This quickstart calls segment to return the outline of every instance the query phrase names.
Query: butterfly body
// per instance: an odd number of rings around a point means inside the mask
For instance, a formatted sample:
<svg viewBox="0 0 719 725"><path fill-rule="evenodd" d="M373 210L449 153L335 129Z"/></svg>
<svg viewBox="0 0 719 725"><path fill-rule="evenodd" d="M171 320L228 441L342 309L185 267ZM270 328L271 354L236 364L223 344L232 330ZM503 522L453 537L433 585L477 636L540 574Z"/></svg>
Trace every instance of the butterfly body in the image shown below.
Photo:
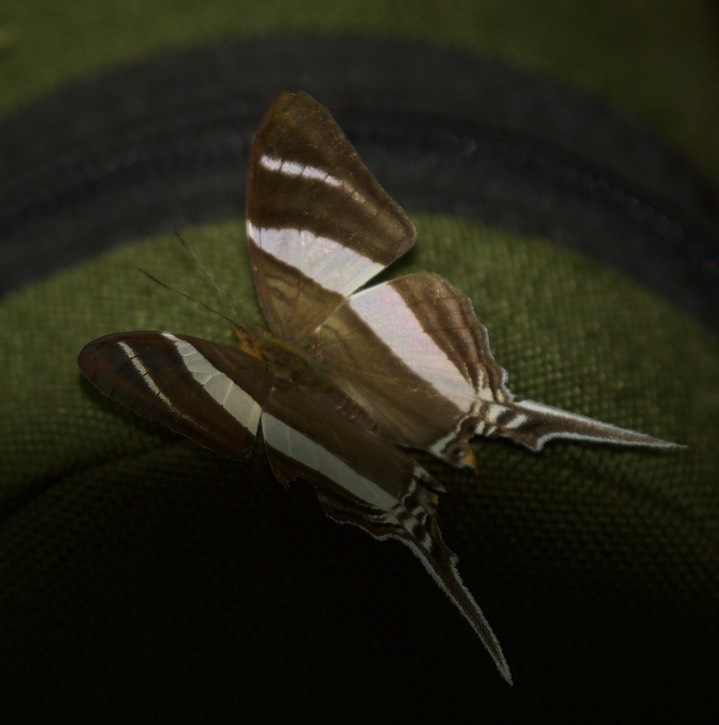
<svg viewBox="0 0 719 725"><path fill-rule="evenodd" d="M457 559L441 538L436 515L442 484L413 459L412 450L425 451L455 467L477 469L470 441L475 436L506 437L536 451L554 437L663 448L674 444L531 401L516 401L506 385L508 375L493 359L486 330L476 317L470 300L448 281L435 274L413 274L365 288L366 282L413 246L416 233L410 220L370 173L326 109L306 94L282 93L264 116L252 148L248 178L247 227L250 261L258 297L268 329L237 327L238 346L231 347L175 333L153 331L116 333L90 342L78 356L79 369L105 396L225 456L243 461L251 454L260 428L273 472L284 485L300 477L312 484L327 515L339 522L351 523L378 539L395 538L408 546L474 629L509 683L510 671L498 641L457 570Z"/></svg>

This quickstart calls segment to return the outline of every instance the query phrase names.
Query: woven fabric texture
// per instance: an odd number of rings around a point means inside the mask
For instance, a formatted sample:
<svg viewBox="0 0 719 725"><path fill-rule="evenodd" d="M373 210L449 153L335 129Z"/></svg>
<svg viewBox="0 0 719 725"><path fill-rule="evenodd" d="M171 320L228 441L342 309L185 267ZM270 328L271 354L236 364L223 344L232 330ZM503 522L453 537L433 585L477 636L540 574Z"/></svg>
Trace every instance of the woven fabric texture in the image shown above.
<svg viewBox="0 0 719 725"><path fill-rule="evenodd" d="M435 103L441 80L433 75L424 100L361 66L305 70L308 89L362 88L383 112L363 117L342 103L353 133L367 148L379 176L407 203L419 232L417 249L392 272L435 271L470 295L515 393L689 445L689 449L662 453L556 443L539 456L502 442L476 442L480 473L476 478L427 462L451 492L441 500L440 524L462 572L501 641L516 678L513 690L504 684L469 628L407 550L326 520L310 488L300 483L286 492L273 478L261 449L247 466L224 461L101 400L81 379L74 362L81 345L104 333L134 329L168 329L232 344L232 331L220 318L146 280L138 265L211 307L222 305L167 231L176 223L249 322L260 322L244 246L240 168L230 177L214 161L244 153L246 140L218 134L186 156L187 139L210 128L198 111L203 86L188 94L181 49L251 32L273 43L291 31L380 32L490 53L536 71L538 85L550 74L618 104L688 153L710 178L719 178L716 139L705 133L719 114L714 96L702 91L716 80L715 39L705 36L711 9L667 4L646 18L612 3L593 24L556 2L512 18L493 3L454 4L454 13L428 3L311 4L303 13L279 1L250 9L187 2L149 17L137 2L50 12L17 2L0 21L0 69L8 118L25 111L34 141L17 147L45 184L49 178L38 150L44 143L56 167L79 175L61 194L7 196L16 229L23 225L23 276L35 233L38 266L55 272L7 295L0 307L3 375L0 458L0 693L13 722L53 720L60 712L79 721L222 721L239 717L388 720L396 717L494 721L634 719L654 714L697 715L711 703L707 683L716 660L719 605L716 477L719 470L719 344L711 328L712 310L694 279L709 287L717 237L712 190L658 152L647 168L670 169L638 184L636 146L618 147L612 124L599 125L593 139L610 138L605 177L648 192L624 218L603 187L528 182L532 203L504 216L495 209L526 197L511 179L533 179L535 161L552 145L549 117L574 103L570 90L552 89L525 158L503 151L530 129L526 116L452 127L452 115ZM76 139L93 139L87 157L123 171L106 182L72 150L53 148L53 128L42 129L86 75L119 64L131 71L106 93L141 118L147 98L131 69L139 60L162 70L156 96L172 99L169 121L129 127L138 153L136 166L119 160L100 109L77 119ZM501 157L513 172L485 195L477 160ZM697 244L693 258L659 220L659 209L673 210ZM415 117L425 124L411 143L375 132ZM268 85L286 77L286 59L273 53L264 65ZM94 258L91 241L109 228L121 247ZM567 137L556 158L568 167L583 156ZM163 138L162 154L143 167L149 137ZM653 250L678 264L648 273ZM446 80L448 96L463 83L461 62ZM189 157L195 171L182 186L163 185L174 172L184 179ZM651 235L630 225L654 211ZM47 268L49 241L53 228L62 242ZM616 226L632 241L618 247L607 231ZM399 157L415 164L404 180L396 168ZM569 240L574 229L595 242L584 247ZM238 96L239 117L259 96ZM228 54L211 54L219 77ZM457 151L468 138L481 139L464 156ZM482 188L483 200L470 210L467 200ZM666 197L675 167L682 182ZM46 41L36 56L24 45Z"/></svg>

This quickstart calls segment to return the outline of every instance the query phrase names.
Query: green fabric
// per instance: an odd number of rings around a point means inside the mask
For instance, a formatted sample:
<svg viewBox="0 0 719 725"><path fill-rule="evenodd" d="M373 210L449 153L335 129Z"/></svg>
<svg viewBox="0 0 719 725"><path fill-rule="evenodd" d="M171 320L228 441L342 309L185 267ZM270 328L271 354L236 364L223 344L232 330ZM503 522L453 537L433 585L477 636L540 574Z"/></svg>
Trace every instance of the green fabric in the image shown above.
<svg viewBox="0 0 719 725"><path fill-rule="evenodd" d="M434 0L353 0L299 3L286 0L247 3L219 0L210 3L186 0L149 5L141 1L49 3L44 0L6 0L0 13L0 109L8 109L93 72L172 49L210 42L215 39L283 32L370 32L425 40L495 55L512 63L552 75L618 105L683 149L719 184L719 139L715 132L719 119L719 94L715 93L719 66L714 29L717 21L717 10L713 3L672 0L650 3L628 3L616 0L588 7L582 3L524 0L509 5L501 0L438 3Z"/></svg>
<svg viewBox="0 0 719 725"><path fill-rule="evenodd" d="M354 706L360 721L376 708L442 717L450 697L458 708L479 708L498 717L529 717L541 683L543 711L563 717L588 703L585 689L566 694L558 677L577 639L586 643L594 669L585 687L614 693L603 714L647 707L653 695L631 677L647 668L630 653L647 637L703 642L703 624L717 597L716 561L717 381L719 354L717 341L671 306L609 269L543 242L441 217L421 217L417 252L391 270L397 274L428 268L446 276L470 295L517 393L689 444L687 451L653 452L556 443L539 456L502 442L478 441L478 478L430 463L451 491L441 503L440 520L446 539L460 556L460 567L503 643L517 682L512 698L482 649L416 560L399 545L381 544L327 521L306 485L285 491L271 476L261 451L247 467L219 459L105 402L81 378L74 361L81 346L95 336L124 329L164 328L230 342L233 333L221 319L139 275L138 265L199 300L223 306L171 235L114 252L15 295L0 310L4 358L0 444L3 525L0 531L0 597L8 670L0 672L8 691L46 717L74 702L97 717L120 713L119 723L152 707L181 717L214 701L227 714L236 691L241 712L288 713L296 700L308 717L327 722L343 716L348 691L358 697L371 686L374 697ZM259 321L240 223L183 231L248 322ZM418 706L412 685L414 649L442 654L443 679L433 687L440 699ZM702 653L680 651L674 659L650 665L674 681L684 672L691 681ZM624 673L629 703L616 700L618 666ZM418 630L416 639L405 637L408 618ZM367 617L360 626L346 618L349 611ZM282 685L259 681L272 671ZM351 663L341 654L348 636Z"/></svg>
<svg viewBox="0 0 719 725"><path fill-rule="evenodd" d="M687 450L661 453L557 443L538 456L503 442L477 441L478 479L429 463L451 491L441 502L440 519L445 538L460 557L460 569L503 644L518 684L508 689L458 615L408 551L328 522L307 486L281 490L259 454L247 468L217 458L101 400L81 379L74 362L81 345L101 334L128 329L165 328L229 343L233 333L221 319L157 286L134 271L138 265L209 305L222 306L170 235L116 252L14 294L0 308L3 371L0 443L0 680L4 713L10 700L51 722L72 703L108 722L129 722L171 710L175 721L212 721L215 702L227 713L290 712L327 721L389 713L511 721L589 719L594 711L611 720L668 706L693 708L711 671L704 663L715 651L717 599L718 344L715 338L673 306L611 270L545 242L446 218L420 217L418 248L392 272L438 271L470 295L515 393L686 444ZM617 105L685 151L716 183L719 179L716 11L710 3L604 4L589 14L583 5L560 2L455 2L275 2L66 3L8 0L0 10L0 109L6 112L102 69L220 38L297 31L367 31L423 39L490 54L548 74ZM183 232L249 321L259 321L239 222ZM669 643L660 661L644 659L652 637Z"/></svg>

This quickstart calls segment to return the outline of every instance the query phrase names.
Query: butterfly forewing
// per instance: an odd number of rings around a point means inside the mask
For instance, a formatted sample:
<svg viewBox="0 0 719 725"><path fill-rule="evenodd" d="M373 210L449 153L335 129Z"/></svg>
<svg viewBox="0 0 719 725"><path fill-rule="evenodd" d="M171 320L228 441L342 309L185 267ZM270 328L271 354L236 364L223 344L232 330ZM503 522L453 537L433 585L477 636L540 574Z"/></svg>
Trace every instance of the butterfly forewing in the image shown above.
<svg viewBox="0 0 719 725"><path fill-rule="evenodd" d="M82 372L103 395L144 417L162 424L229 458L245 460L251 453L258 428L262 406L268 394L271 381L266 364L257 358L236 349L211 343L205 340L164 332L145 331L112 334L89 343L80 353L78 363Z"/></svg>
<svg viewBox="0 0 719 725"><path fill-rule="evenodd" d="M316 327L344 299L409 249L415 241L415 229L405 213L382 188L364 164L328 111L306 94L283 93L271 106L261 123L252 148L248 173L247 228L250 255L257 293L265 319L271 331L280 338L299 340Z"/></svg>

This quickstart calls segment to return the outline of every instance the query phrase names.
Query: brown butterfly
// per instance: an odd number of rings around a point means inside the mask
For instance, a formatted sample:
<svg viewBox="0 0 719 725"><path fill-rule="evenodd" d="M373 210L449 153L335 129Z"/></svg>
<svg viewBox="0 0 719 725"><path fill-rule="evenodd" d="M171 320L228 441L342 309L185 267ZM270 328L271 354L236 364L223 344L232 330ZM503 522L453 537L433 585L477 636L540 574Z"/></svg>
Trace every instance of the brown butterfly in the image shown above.
<svg viewBox="0 0 719 725"><path fill-rule="evenodd" d="M300 477L312 483L326 514L337 521L354 524L378 539L397 538L409 547L469 622L490 653L503 677L511 684L511 674L497 638L457 572L457 558L444 543L435 516L443 485L413 459L411 449L426 451L455 467L476 468L469 440L476 435L509 438L538 452L553 437L663 448L676 445L532 401L516 401L506 385L507 376L491 354L486 330L476 317L469 299L449 282L436 274L413 274L367 288L362 286L412 247L416 230L402 209L379 185L326 109L305 93L282 93L265 114L252 147L248 176L247 233L254 281L268 330L238 328L239 347L230 347L179 334L154 331L115 333L90 342L79 354L80 370L102 394L139 414L184 435L225 456L242 461L250 456L260 425L273 472L284 485Z"/></svg>

